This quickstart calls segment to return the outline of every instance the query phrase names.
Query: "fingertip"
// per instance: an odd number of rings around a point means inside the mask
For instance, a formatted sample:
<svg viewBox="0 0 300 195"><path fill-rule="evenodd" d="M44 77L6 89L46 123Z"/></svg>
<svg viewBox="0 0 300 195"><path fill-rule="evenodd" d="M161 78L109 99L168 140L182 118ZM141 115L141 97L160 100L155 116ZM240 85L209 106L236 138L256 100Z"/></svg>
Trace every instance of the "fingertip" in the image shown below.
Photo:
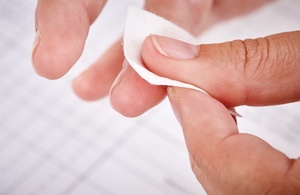
<svg viewBox="0 0 300 195"><path fill-rule="evenodd" d="M75 1L77 2L42 0L44 1L39 1L36 10L36 27L37 35L33 45L32 57L32 61L34 68L39 75L48 79L57 79L65 75L81 56L90 25L94 18L104 5L105 1L100 1L104 3L99 3L99 1ZM90 7L85 3L89 3Z"/></svg>
<svg viewBox="0 0 300 195"><path fill-rule="evenodd" d="M141 55L144 60L147 61L158 55L160 55L159 51L157 49L154 44L152 40L152 35L148 35L150 36L147 36L144 40L142 44L141 51Z"/></svg>
<svg viewBox="0 0 300 195"><path fill-rule="evenodd" d="M108 93L109 89L104 89L104 88L106 85L99 89L100 88L94 85L98 84L95 82L98 82L97 78L95 79L94 75L87 75L84 71L83 73L73 80L72 85L73 90L76 95L80 98L87 101L94 101L106 96Z"/></svg>
<svg viewBox="0 0 300 195"><path fill-rule="evenodd" d="M69 70L76 62L83 50L83 43L77 42L73 43L65 41L65 44L60 44L64 42L59 39L47 36L43 36L38 32L35 39L33 44L32 55L32 63L33 67L37 74L48 79L52 80L57 79L65 75Z"/></svg>
<svg viewBox="0 0 300 195"><path fill-rule="evenodd" d="M121 72L122 76L120 79L120 74L117 78L117 82L115 82L110 92L110 103L113 108L118 112L123 115L127 117L134 117L138 116L142 114L162 101L166 95L166 88L162 86L158 86L152 85L143 79L129 66Z"/></svg>
<svg viewBox="0 0 300 195"><path fill-rule="evenodd" d="M38 75L47 79L52 80L58 79L62 77L67 73L70 68L71 67L64 67L63 64L60 63L55 61L56 60L52 60L50 56L45 54L41 58L40 56L36 57L33 53L33 66L35 71Z"/></svg>
<svg viewBox="0 0 300 195"><path fill-rule="evenodd" d="M146 62L153 58L155 55L159 54L159 53L154 45L150 34L149 36L147 36L144 40L142 44L141 51L141 55L144 61L146 61Z"/></svg>
<svg viewBox="0 0 300 195"><path fill-rule="evenodd" d="M141 55L145 66L152 72L158 75L165 77L171 78L170 76L173 74L175 69L173 67L173 63L172 65L173 60L167 57L160 52L155 45L153 41L152 35L148 35L145 39L142 45L141 50Z"/></svg>
<svg viewBox="0 0 300 195"><path fill-rule="evenodd" d="M200 48L199 46L184 43L184 42L173 39L167 37L155 35L151 35L146 37L142 45L141 51L141 55L145 66L152 72L160 76L179 81L196 85L190 80L193 79L192 75L199 74L196 73L198 65L198 59L194 59L196 55L198 55ZM183 48L176 51L176 46ZM189 74L192 72L194 74Z"/></svg>

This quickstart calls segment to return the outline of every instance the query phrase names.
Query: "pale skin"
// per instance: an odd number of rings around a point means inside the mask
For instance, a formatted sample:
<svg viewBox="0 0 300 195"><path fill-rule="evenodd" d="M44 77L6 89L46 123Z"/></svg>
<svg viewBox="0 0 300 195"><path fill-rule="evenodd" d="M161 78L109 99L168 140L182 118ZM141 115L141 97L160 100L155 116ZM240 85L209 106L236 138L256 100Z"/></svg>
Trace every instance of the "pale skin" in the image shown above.
<svg viewBox="0 0 300 195"><path fill-rule="evenodd" d="M123 59L122 46L119 40L88 69L79 76L73 83L74 91L82 98L88 100L95 100L105 96L110 92L110 100L113 107L123 115L131 117L139 115L156 105L168 95L175 114L182 126L193 170L197 178L207 192L213 194L262 194L266 193L281 194L296 194L300 192L300 159L290 159L260 139L251 135L239 134L235 120L228 112L227 107L242 105L269 105L300 101L300 31L280 34L254 40L236 41L226 43L196 46L187 45L195 51L186 54L187 58L180 59L172 54L172 49L188 52L181 49L184 43L157 36L147 37L143 45L142 54L146 66L152 71L160 75L185 82L190 83L206 90L211 96L191 90L173 87L152 86L140 78L125 62L122 70ZM76 1L52 0L39 0L36 12L36 27L39 35L32 56L35 69L39 75L51 79L56 79L64 75L73 65L81 55L89 27L101 10L106 1L96 0L80 0ZM205 1L191 0L147 0L144 8L170 20L188 30L193 34L197 34L219 21L248 12L268 1L240 0L209 0ZM130 94L130 99L122 94Z"/></svg>

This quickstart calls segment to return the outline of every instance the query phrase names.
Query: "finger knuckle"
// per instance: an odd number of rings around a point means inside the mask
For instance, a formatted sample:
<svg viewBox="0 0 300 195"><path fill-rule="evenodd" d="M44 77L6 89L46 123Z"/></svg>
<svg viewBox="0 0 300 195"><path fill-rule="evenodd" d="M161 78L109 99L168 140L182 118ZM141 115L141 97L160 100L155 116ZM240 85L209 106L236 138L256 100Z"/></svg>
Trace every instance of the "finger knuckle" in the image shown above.
<svg viewBox="0 0 300 195"><path fill-rule="evenodd" d="M252 84L260 80L266 76L265 74L270 71L266 71L270 65L269 60L270 62L270 44L268 39L264 38L259 38L257 39L248 39L244 40L236 41L232 47L236 48L234 53L238 54L238 59L236 59L234 63L236 67L235 68L239 71L239 75L243 77L240 79L244 81L244 104L247 105L251 100L250 96L252 88Z"/></svg>
<svg viewBox="0 0 300 195"><path fill-rule="evenodd" d="M270 56L270 46L269 42L267 38L261 38L257 39L248 39L244 41L243 41L245 52L244 64L243 65L245 74L248 78L252 76L256 73L258 72L262 72L262 70L266 68L267 62Z"/></svg>

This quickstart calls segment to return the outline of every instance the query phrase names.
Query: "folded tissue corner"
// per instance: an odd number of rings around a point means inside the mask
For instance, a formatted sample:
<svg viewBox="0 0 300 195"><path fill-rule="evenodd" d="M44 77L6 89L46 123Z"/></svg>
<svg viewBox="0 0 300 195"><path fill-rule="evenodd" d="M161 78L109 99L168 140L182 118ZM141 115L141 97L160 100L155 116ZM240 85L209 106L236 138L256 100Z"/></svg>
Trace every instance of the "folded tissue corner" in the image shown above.
<svg viewBox="0 0 300 195"><path fill-rule="evenodd" d="M125 57L128 62L132 67L140 76L151 84L156 85L174 86L188 88L192 89L208 94L208 93L201 89L193 85L186 83L159 76L150 71L143 65L140 52L144 40L148 35L152 34L164 36L172 38L195 45L199 44L199 40L183 29L177 26L169 21L154 14L146 11L137 7L129 6L128 9L123 40L124 44L124 53ZM229 112L234 115L239 116L234 110L230 109Z"/></svg>

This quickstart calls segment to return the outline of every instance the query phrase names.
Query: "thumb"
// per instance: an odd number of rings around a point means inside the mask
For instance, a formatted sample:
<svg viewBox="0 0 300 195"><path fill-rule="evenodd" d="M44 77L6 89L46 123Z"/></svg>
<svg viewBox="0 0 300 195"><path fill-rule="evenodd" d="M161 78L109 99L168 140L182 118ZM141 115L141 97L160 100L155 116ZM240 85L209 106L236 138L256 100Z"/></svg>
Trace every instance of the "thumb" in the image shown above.
<svg viewBox="0 0 300 195"><path fill-rule="evenodd" d="M186 144L190 155L192 169L200 183L209 194L266 194L270 193L279 194L296 194L300 189L300 179L299 175L300 167L300 157L297 160L289 159L284 155L259 138L248 134L239 134L236 124L224 105L207 95L193 90L174 87L168 87L168 95L174 112L182 126Z"/></svg>
<svg viewBox="0 0 300 195"><path fill-rule="evenodd" d="M217 44L196 45L192 45L176 40L161 36L151 35L145 39L142 49L142 57L147 68L158 75L194 85L206 91L212 96L224 104L228 107L232 107L240 105L267 105L285 103L300 100L300 31L277 34L262 38L255 39L239 40Z"/></svg>

